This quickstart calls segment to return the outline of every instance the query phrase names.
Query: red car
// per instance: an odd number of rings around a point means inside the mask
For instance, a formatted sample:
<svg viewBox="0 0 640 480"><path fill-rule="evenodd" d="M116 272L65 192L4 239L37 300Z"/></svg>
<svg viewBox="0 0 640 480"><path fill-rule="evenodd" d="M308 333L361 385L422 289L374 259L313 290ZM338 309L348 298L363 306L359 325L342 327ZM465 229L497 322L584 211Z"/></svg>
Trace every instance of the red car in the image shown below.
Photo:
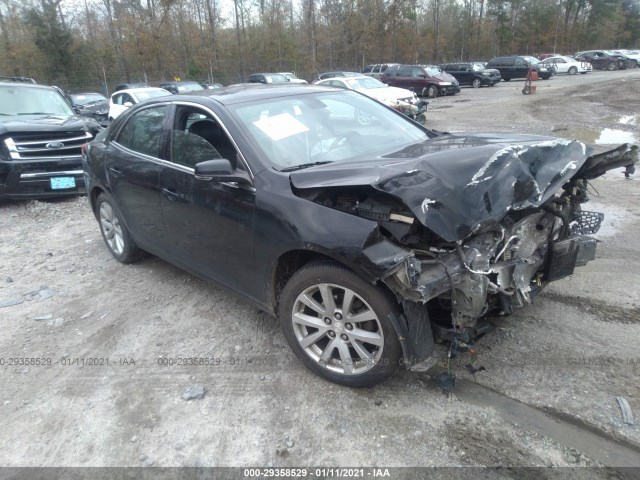
<svg viewBox="0 0 640 480"><path fill-rule="evenodd" d="M537 56L537 58L541 61L551 57L557 56L559 54L553 53L542 53Z"/></svg>

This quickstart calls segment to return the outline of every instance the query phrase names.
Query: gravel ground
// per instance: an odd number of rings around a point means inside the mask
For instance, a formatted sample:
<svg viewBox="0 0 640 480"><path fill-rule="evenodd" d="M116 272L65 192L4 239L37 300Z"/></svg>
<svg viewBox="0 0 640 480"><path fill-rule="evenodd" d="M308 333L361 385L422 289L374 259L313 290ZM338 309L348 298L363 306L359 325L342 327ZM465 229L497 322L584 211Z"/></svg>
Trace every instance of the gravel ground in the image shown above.
<svg viewBox="0 0 640 480"><path fill-rule="evenodd" d="M327 383L307 371L290 353L276 321L227 291L203 282L154 257L126 267L116 262L108 252L84 197L60 200L13 202L0 206L0 304L16 303L0 308L0 374L0 466L279 466L302 465L360 466L610 466L606 452L589 456L568 442L512 421L500 408L460 395L444 395L427 376L400 371L385 384L369 389L350 389ZM626 181L618 170L592 183L599 196L590 208L607 212L597 259L571 277L553 284L529 307L498 323L499 328L479 341L476 357L462 357L454 367L457 375L592 431L597 431L640 452L640 426L623 424L616 396L624 396L640 418L640 273L640 214L638 180ZM522 81L503 82L494 88L464 89L460 95L432 100L427 125L440 130L527 132L595 141L605 127L639 135L637 115L640 105L637 89L640 70L600 73L537 82L538 94L522 96ZM207 357L214 366L167 366L171 358ZM10 358L33 358L45 365L8 365ZM468 363L487 369L472 376L461 365Z"/></svg>

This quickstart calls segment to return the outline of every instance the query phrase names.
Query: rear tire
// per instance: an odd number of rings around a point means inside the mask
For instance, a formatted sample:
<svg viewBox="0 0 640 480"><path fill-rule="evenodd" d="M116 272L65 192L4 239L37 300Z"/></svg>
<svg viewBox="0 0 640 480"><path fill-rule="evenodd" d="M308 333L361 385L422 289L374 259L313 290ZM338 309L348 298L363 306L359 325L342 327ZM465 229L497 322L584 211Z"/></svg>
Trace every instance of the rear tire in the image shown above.
<svg viewBox="0 0 640 480"><path fill-rule="evenodd" d="M479 78L475 78L472 83L473 88L480 88L482 86L482 82Z"/></svg>
<svg viewBox="0 0 640 480"><path fill-rule="evenodd" d="M607 70L612 71L618 70L618 66L617 62L609 62L607 66Z"/></svg>
<svg viewBox="0 0 640 480"><path fill-rule="evenodd" d="M352 387L368 387L384 381L394 373L398 366L401 352L398 336L389 317L398 311L397 306L386 293L339 264L328 262L315 262L305 266L293 275L284 288L279 301L279 319L285 336L291 348L304 365L316 374L330 381Z"/></svg>
<svg viewBox="0 0 640 480"><path fill-rule="evenodd" d="M125 264L134 262L142 258L144 253L136 245L122 220L121 214L110 196L103 192L98 197L96 201L96 214L104 241L112 255L120 262Z"/></svg>

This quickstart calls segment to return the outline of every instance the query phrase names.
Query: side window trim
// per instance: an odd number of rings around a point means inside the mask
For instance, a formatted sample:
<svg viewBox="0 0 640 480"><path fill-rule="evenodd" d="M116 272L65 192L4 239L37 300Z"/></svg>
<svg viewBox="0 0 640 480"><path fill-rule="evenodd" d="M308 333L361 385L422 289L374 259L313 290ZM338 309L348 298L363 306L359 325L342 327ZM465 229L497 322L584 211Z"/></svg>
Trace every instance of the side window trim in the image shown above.
<svg viewBox="0 0 640 480"><path fill-rule="evenodd" d="M205 112L215 120L226 135L229 140L236 151L238 155L238 160L246 170L250 177L253 183L254 176L253 172L233 137L230 133L225 124L210 108L200 104L184 101L174 102L174 109L171 116L173 117L173 114L178 105L183 105L199 109ZM195 169L188 169L193 173ZM165 162L174 165L172 162ZM188 166L183 168L189 168Z"/></svg>

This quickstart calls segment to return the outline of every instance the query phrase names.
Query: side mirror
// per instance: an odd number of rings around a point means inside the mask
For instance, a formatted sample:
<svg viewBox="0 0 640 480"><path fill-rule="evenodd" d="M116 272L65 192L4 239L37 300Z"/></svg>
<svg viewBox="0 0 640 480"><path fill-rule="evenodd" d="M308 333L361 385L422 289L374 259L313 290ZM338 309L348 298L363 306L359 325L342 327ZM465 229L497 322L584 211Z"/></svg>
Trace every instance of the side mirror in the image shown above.
<svg viewBox="0 0 640 480"><path fill-rule="evenodd" d="M214 159L201 162L195 165L195 176L197 180L217 182L223 182L229 185L233 184L238 188L253 188L251 180L246 173L237 171L232 168L231 162L227 159Z"/></svg>
<svg viewBox="0 0 640 480"><path fill-rule="evenodd" d="M123 106L128 107L134 106L133 105L133 103L131 102L125 102L123 105Z"/></svg>
<svg viewBox="0 0 640 480"><path fill-rule="evenodd" d="M233 170L230 161L226 159L214 159L201 162L195 165L195 173L197 176L210 177L219 177L233 175Z"/></svg>

